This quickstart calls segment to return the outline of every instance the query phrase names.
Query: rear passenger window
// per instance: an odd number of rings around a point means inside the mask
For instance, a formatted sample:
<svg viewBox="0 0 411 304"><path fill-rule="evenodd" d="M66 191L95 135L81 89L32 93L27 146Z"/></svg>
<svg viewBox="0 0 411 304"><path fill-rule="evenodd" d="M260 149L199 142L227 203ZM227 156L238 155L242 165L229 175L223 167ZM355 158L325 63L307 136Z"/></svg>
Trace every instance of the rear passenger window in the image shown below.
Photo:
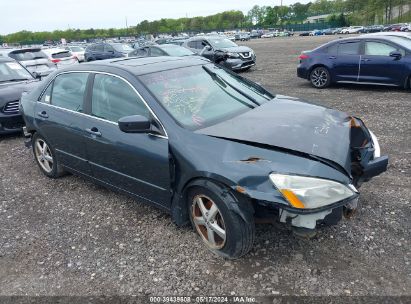
<svg viewBox="0 0 411 304"><path fill-rule="evenodd" d="M43 94L40 100L42 102L50 104L51 98L51 93L53 84L51 82Z"/></svg>
<svg viewBox="0 0 411 304"><path fill-rule="evenodd" d="M346 43L340 43L338 49L338 55L359 55L360 53L360 42L348 42Z"/></svg>
<svg viewBox="0 0 411 304"><path fill-rule="evenodd" d="M338 43L337 43L335 44L334 44L328 47L327 49L327 53L330 54L336 55L338 52Z"/></svg>
<svg viewBox="0 0 411 304"><path fill-rule="evenodd" d="M150 118L149 110L141 99L131 87L131 86L121 79L117 77L106 75L98 74L95 76L92 95L92 115L104 119L114 122L118 122L119 119L126 116L137 115L141 115Z"/></svg>
<svg viewBox="0 0 411 304"><path fill-rule="evenodd" d="M194 48L195 50L196 46L196 41L192 41L188 42L188 47L190 48Z"/></svg>
<svg viewBox="0 0 411 304"><path fill-rule="evenodd" d="M81 112L83 111L83 101L88 77L88 73L69 73L60 75L55 78L52 90L50 103L55 106L63 108L74 111ZM47 102L46 98L46 94L44 94L45 102Z"/></svg>
<svg viewBox="0 0 411 304"><path fill-rule="evenodd" d="M155 47L152 47L151 50L151 56L155 57L158 56L165 56L165 53L161 50Z"/></svg>

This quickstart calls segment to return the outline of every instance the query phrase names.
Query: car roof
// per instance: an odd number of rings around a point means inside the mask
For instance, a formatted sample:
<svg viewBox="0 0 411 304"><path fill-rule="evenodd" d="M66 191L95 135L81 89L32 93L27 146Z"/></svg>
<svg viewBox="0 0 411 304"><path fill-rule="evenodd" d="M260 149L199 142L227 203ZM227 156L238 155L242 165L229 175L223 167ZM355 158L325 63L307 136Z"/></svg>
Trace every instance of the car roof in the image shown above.
<svg viewBox="0 0 411 304"><path fill-rule="evenodd" d="M114 67L122 69L127 71L135 75L142 75L156 72L160 72L165 70L169 70L186 67L199 65L203 65L210 62L209 60L203 57L198 56L188 57L183 57L160 56L156 57L144 57L140 58L136 57L131 57L119 59L110 59L106 60L94 61L89 63L81 64L81 67L93 69L93 67L100 67L107 68ZM70 71L70 68L65 69Z"/></svg>

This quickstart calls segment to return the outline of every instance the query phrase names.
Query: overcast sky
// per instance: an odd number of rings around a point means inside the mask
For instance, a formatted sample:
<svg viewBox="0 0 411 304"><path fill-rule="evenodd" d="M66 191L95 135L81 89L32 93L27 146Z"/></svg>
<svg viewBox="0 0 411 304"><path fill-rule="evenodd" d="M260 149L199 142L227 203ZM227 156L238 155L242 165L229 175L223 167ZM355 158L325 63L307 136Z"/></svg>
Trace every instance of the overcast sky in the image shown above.
<svg viewBox="0 0 411 304"><path fill-rule="evenodd" d="M170 18L204 16L228 10L240 10L246 13L255 5L280 5L281 0L274 0L270 1L264 0L91 0L13 0L9 1L0 0L0 34L6 34L22 30L37 31L51 31L57 29L64 30L68 28L114 28L125 27L125 20L127 16L128 26L133 26L145 19L152 20L163 18ZM310 0L283 0L284 6L297 2L306 3Z"/></svg>

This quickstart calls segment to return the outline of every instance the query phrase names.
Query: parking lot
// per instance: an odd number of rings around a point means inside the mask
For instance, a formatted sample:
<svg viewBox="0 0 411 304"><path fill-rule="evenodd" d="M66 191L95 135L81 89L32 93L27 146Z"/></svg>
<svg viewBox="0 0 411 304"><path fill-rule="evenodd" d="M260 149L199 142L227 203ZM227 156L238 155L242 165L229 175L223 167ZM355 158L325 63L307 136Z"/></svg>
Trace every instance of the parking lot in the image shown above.
<svg viewBox="0 0 411 304"><path fill-rule="evenodd" d="M308 81L296 77L297 58L302 50L308 50L337 37L320 36L261 39L244 42L257 53L257 66L242 75L260 83L275 93L299 97L341 110L362 118L368 127L378 136L383 153L390 155L389 171L361 187L361 208L353 219L340 221L339 225L322 229L313 240L297 239L285 226L278 224L258 224L255 246L249 254L238 260L225 260L210 254L190 227L179 228L174 225L167 214L74 176L68 176L55 180L49 179L41 173L34 161L31 150L25 148L21 136L0 137L0 295L9 295L235 295L411 295L411 253L410 249L411 185L411 93L402 89L348 85L319 90L312 88Z"/></svg>

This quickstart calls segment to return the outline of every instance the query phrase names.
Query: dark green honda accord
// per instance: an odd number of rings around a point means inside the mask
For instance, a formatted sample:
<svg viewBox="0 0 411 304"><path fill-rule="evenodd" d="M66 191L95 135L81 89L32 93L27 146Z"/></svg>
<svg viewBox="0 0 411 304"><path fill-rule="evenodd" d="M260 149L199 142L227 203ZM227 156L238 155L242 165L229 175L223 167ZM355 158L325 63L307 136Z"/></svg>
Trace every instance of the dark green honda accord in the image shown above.
<svg viewBox="0 0 411 304"><path fill-rule="evenodd" d="M338 111L316 105L290 97L272 94L260 86L203 58L152 57L119 59L79 65L54 72L35 90L22 96L20 109L26 122L25 132L41 172L52 178L60 177L65 172L81 175L98 183L136 198L140 202L145 202L159 207L170 213L174 222L179 225L191 223L208 248L221 256L233 258L246 254L253 246L256 218L275 216L280 222L288 223L297 234L311 235L320 224L336 224L345 215L350 215L357 207L360 185L386 170L389 157L380 155L380 148L376 137L361 120Z"/></svg>

